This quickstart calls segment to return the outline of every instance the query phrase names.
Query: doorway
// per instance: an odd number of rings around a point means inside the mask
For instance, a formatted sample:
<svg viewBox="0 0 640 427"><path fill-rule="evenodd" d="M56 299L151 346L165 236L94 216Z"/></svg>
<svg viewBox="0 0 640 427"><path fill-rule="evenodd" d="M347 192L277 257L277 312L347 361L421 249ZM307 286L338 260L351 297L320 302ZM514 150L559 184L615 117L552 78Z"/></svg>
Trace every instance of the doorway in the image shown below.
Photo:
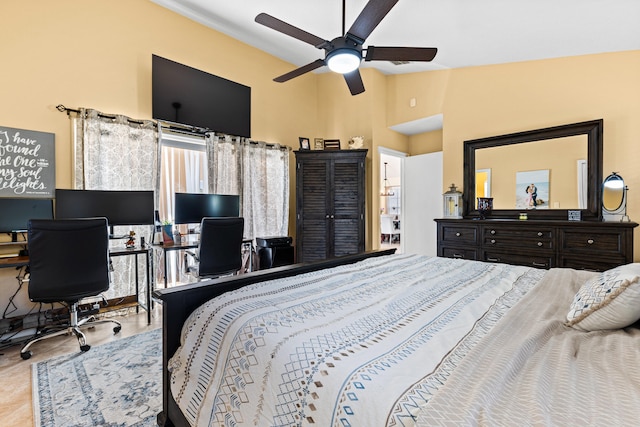
<svg viewBox="0 0 640 427"><path fill-rule="evenodd" d="M380 190L380 212L378 217L380 234L380 249L396 248L396 253L402 253L404 248L404 243L403 234L407 232L403 227L403 167L404 159L408 154L390 149L379 147L379 172L380 182L379 186Z"/></svg>
<svg viewBox="0 0 640 427"><path fill-rule="evenodd" d="M442 197L443 187L443 155L442 151L412 156L405 153L382 147L378 147L379 156L380 198L380 212L378 216L380 235L380 248L396 248L396 253L412 253L437 256L437 238L435 218L441 217L443 209ZM395 234L390 238L382 233L382 223L383 215L390 215L394 222L392 230ZM393 194L382 195L387 186ZM385 180L385 162L387 179Z"/></svg>

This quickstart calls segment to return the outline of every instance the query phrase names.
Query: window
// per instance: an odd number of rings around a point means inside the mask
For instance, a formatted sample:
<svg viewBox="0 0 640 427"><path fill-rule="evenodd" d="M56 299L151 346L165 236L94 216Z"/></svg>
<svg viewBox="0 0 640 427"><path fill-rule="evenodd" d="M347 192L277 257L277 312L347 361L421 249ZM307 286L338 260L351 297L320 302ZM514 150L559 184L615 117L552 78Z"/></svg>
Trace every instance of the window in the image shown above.
<svg viewBox="0 0 640 427"><path fill-rule="evenodd" d="M207 158L204 137L161 132L161 155L159 203L158 207L160 220L173 223L174 215L174 196L175 192L208 193ZM166 274L169 283L177 283L189 281L182 267L182 251L177 251L166 252L167 260L167 271L164 273L164 268L156 270L156 280L160 282L164 280L164 274ZM187 227L174 225L174 229L183 234L187 232L186 228L182 229L175 227ZM156 265L162 265L159 259Z"/></svg>
<svg viewBox="0 0 640 427"><path fill-rule="evenodd" d="M173 222L174 210L174 194L178 192L199 193L208 193L208 183L207 160L204 137L184 135L163 132L161 142L161 161L159 207L159 214L162 221Z"/></svg>

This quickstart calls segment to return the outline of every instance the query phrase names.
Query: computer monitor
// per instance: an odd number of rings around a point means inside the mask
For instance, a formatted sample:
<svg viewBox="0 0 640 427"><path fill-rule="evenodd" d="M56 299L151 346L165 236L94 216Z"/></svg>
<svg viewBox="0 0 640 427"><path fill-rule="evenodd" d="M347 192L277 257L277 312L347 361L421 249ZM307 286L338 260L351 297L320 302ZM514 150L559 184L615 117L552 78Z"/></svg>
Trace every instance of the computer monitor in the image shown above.
<svg viewBox="0 0 640 427"><path fill-rule="evenodd" d="M106 217L110 226L149 225L154 224L154 191L125 191L56 189L55 194L55 219L74 218Z"/></svg>
<svg viewBox="0 0 640 427"><path fill-rule="evenodd" d="M53 219L53 199L21 198L0 198L0 232L7 233L14 232L23 232L27 230L29 219Z"/></svg>
<svg viewBox="0 0 640 427"><path fill-rule="evenodd" d="M195 193L175 193L175 214L174 223L181 224L200 223L203 217L239 217L239 195L233 195L209 194Z"/></svg>

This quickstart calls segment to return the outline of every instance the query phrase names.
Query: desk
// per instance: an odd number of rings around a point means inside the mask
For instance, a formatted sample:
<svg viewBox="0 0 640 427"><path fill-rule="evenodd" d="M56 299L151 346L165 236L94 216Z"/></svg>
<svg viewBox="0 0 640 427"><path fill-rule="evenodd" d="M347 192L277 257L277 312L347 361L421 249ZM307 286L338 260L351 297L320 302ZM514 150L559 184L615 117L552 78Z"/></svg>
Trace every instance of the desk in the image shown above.
<svg viewBox="0 0 640 427"><path fill-rule="evenodd" d="M20 267L28 265L29 260L28 256L22 256L18 255L14 256L0 255L0 268ZM8 247L21 246L21 249L27 249L27 240L19 240L21 241L9 242L0 242L0 247ZM15 251L16 255L19 251Z"/></svg>
<svg viewBox="0 0 640 427"><path fill-rule="evenodd" d="M162 250L163 265L164 287L168 288L167 261L167 253L173 251L192 249L198 248L198 240L187 239L187 242L168 244L160 243L152 246ZM253 239L243 239L242 246L249 249L249 266L247 271L253 271Z"/></svg>
<svg viewBox="0 0 640 427"><path fill-rule="evenodd" d="M109 257L128 256L134 256L136 292L136 301L138 305L143 307L147 312L148 325L151 323L151 308L152 310L151 294L153 291L153 281L152 277L153 269L153 249L146 245L144 247L122 248L109 248ZM146 265L146 288L145 303L141 305L140 298L138 260L138 255L145 255Z"/></svg>
<svg viewBox="0 0 640 427"><path fill-rule="evenodd" d="M152 248L145 246L144 248L140 247L130 248L109 248L109 257L128 256L135 255L135 261L136 300L139 306L142 306L147 312L148 325L151 323L151 294L153 290L152 274L153 270ZM140 296L138 266L138 255L146 255L146 273L147 277L145 305L140 303ZM0 258L0 268L4 268L28 266L29 260L29 256L18 256L14 257ZM26 242L20 242L18 243L26 244Z"/></svg>
<svg viewBox="0 0 640 427"><path fill-rule="evenodd" d="M162 249L163 267L164 287L167 288L168 286L168 277L167 270L168 272L167 263L167 253L173 251L184 250L189 249L193 249L198 247L198 242L185 242L187 243L159 244L153 246L157 248Z"/></svg>
<svg viewBox="0 0 640 427"><path fill-rule="evenodd" d="M0 268L4 268L17 267L25 266L29 264L29 256L16 256L13 257L0 258Z"/></svg>

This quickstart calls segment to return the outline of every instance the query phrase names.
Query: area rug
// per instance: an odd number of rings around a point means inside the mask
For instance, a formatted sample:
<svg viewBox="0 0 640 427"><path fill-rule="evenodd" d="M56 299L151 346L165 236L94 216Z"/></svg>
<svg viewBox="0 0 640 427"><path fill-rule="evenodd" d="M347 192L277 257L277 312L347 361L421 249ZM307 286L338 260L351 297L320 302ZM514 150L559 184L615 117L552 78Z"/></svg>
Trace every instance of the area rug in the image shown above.
<svg viewBox="0 0 640 427"><path fill-rule="evenodd" d="M156 426L156 417L162 406L162 375L161 330L157 329L101 345L94 346L86 353L79 352L32 364L34 419L36 427L103 426L115 427L144 426Z"/></svg>

